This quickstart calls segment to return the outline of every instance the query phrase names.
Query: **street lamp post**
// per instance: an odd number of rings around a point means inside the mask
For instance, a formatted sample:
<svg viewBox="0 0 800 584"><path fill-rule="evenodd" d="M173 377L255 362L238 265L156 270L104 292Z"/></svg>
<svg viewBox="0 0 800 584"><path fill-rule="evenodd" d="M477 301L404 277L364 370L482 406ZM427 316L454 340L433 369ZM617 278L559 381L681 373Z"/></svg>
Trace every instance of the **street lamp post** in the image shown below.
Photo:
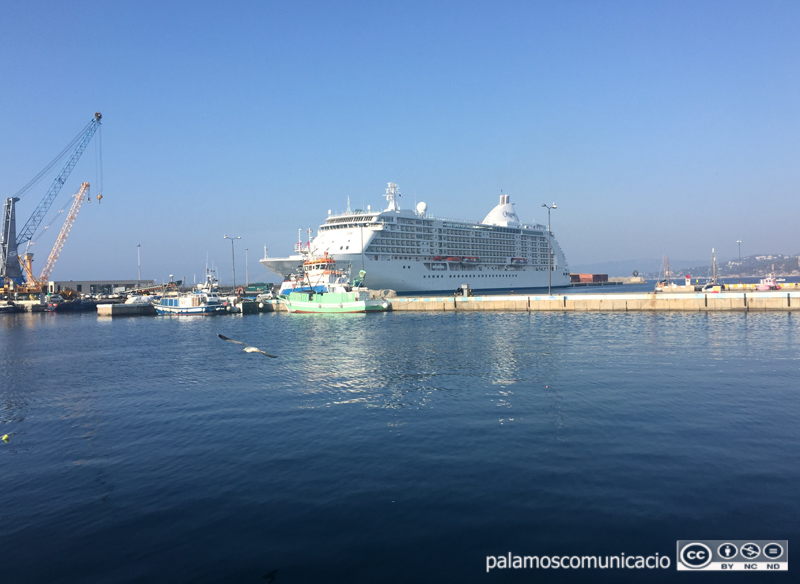
<svg viewBox="0 0 800 584"><path fill-rule="evenodd" d="M552 269L551 265L552 261L551 259L552 255L551 241L550 218L550 212L558 207L556 205L554 202L551 207L546 204L542 204L542 208L543 207L547 208L548 212L548 295L551 295L551 279Z"/></svg>
<svg viewBox="0 0 800 584"><path fill-rule="evenodd" d="M139 283L141 280L141 271L140 256L140 252L141 244L137 244L137 259L138 279ZM137 285L138 287L138 282Z"/></svg>
<svg viewBox="0 0 800 584"><path fill-rule="evenodd" d="M227 239L231 240L232 252L232 256L233 278L233 286L234 292L236 288L235 277L235 261L234 244L234 240L242 238L238 236L236 237L230 237L225 234L223 239Z"/></svg>
<svg viewBox="0 0 800 584"><path fill-rule="evenodd" d="M739 284L741 285L742 281L741 276L742 268L741 249L741 245L742 241L741 240L737 240L738 247L739 251Z"/></svg>

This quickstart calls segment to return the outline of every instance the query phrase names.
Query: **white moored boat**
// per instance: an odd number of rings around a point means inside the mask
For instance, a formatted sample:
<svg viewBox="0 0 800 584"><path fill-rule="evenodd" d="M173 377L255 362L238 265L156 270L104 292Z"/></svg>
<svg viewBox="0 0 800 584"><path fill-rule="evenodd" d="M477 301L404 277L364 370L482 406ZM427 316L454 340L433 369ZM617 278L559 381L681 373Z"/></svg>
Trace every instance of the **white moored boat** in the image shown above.
<svg viewBox="0 0 800 584"><path fill-rule="evenodd" d="M519 220L508 195L500 195L500 201L481 222L439 218L430 214L425 203L419 203L414 210L400 209L397 199L399 192L396 183L389 183L385 194L388 204L384 211L347 211L341 214L330 214L313 239L295 246L296 255L282 258L263 257L259 263L282 277L287 277L298 269L307 258L331 254L343 270L350 266L368 273L367 283L372 290L391 289L403 294L424 293L449 293L465 283L474 291L498 291L537 288L562 287L570 285L569 267L560 246L551 234L549 244L547 225L525 224Z"/></svg>
<svg viewBox="0 0 800 584"><path fill-rule="evenodd" d="M189 292L181 292L173 291L165 294L153 305L159 315L204 315L225 313L227 302L218 295L218 283L213 273L208 272L206 276L206 282L198 285Z"/></svg>

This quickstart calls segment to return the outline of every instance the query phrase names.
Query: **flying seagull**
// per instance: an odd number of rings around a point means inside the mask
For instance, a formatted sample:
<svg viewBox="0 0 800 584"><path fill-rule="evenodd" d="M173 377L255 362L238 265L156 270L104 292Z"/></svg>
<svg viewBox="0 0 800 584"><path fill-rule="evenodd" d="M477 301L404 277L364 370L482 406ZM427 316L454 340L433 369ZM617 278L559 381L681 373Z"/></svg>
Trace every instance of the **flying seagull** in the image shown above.
<svg viewBox="0 0 800 584"><path fill-rule="evenodd" d="M268 357L274 358L278 357L257 348L249 345L243 342L232 339L225 336L221 334L217 333L222 340L238 344L244 345L246 347L242 350L245 352L252 353L260 353Z"/></svg>

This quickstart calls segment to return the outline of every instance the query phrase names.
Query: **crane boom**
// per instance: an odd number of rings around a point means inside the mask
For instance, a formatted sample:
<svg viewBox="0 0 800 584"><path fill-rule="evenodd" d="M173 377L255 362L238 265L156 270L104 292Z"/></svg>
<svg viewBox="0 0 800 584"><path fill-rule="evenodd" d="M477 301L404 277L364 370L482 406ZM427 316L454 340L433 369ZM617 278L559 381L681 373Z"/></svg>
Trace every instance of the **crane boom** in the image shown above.
<svg viewBox="0 0 800 584"><path fill-rule="evenodd" d="M75 150L68 160L31 216L19 232L16 240L17 246L31 240L36 230L76 164L99 126L102 115L97 111L93 118L85 128Z"/></svg>
<svg viewBox="0 0 800 584"><path fill-rule="evenodd" d="M20 198L14 197L6 199L3 209L2 218L3 225L0 235L0 284L12 283L20 286L23 282L23 277L20 269L21 259L18 253L18 246L31 240L54 200L60 191L93 136L100 126L102 115L97 111L93 118L63 152L68 152L70 148L74 148L69 158L47 192L21 230L17 233L15 227L15 204Z"/></svg>
<svg viewBox="0 0 800 584"><path fill-rule="evenodd" d="M79 192L75 195L75 200L72 205L48 259L38 280L41 286L46 283L50 276L57 260L61 252L83 202L89 188L89 183L83 183Z"/></svg>

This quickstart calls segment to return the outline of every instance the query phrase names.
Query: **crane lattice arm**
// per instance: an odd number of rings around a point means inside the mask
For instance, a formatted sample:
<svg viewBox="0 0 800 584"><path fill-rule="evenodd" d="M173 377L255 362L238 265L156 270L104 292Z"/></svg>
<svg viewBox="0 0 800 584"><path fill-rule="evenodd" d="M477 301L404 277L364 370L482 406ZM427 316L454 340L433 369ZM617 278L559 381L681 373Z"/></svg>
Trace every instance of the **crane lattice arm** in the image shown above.
<svg viewBox="0 0 800 584"><path fill-rule="evenodd" d="M83 130L76 148L52 184L50 188L23 227L18 233L16 241L18 246L32 239L34 234L69 175L83 153L94 134L100 126L101 114L97 112L87 126Z"/></svg>
<svg viewBox="0 0 800 584"><path fill-rule="evenodd" d="M42 286L48 281L57 260L61 252L83 202L85 196L88 196L87 192L90 185L86 182L82 184L80 191L75 196L75 200L70 209L57 239L38 280Z"/></svg>

